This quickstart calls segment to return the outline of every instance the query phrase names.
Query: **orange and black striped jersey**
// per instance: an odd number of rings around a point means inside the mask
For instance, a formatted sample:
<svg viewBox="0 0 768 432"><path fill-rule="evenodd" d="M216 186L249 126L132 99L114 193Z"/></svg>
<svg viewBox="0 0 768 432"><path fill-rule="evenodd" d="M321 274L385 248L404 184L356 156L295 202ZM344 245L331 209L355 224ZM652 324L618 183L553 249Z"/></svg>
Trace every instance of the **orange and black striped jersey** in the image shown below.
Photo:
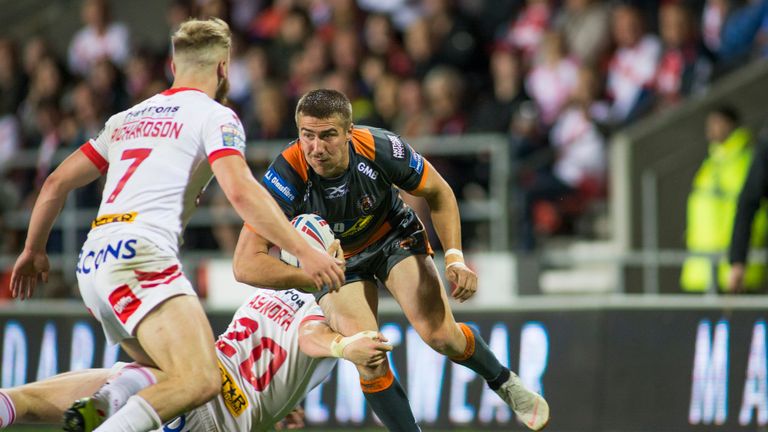
<svg viewBox="0 0 768 432"><path fill-rule="evenodd" d="M399 197L397 187L406 191L415 191L423 187L427 174L428 166L422 156L418 153L399 136L387 130L363 126L355 126L348 144L350 155L348 169L338 178L322 178L308 164L297 140L291 143L272 163L261 180L289 218L304 213L316 213L327 221L340 241L347 257L357 254L381 238L400 223L411 210Z"/></svg>

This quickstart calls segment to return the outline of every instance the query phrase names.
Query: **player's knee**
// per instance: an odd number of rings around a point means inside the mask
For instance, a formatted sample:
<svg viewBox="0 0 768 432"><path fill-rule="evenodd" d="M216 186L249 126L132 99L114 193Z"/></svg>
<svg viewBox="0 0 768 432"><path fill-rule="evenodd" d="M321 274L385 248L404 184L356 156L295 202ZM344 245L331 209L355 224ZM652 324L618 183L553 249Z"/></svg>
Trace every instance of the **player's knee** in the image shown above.
<svg viewBox="0 0 768 432"><path fill-rule="evenodd" d="M213 371L200 371L199 373L195 373L193 379L187 378L187 382L192 385L187 388L188 393L193 400L192 402L196 407L204 404L218 395L221 387L221 376L218 370L214 369Z"/></svg>
<svg viewBox="0 0 768 432"><path fill-rule="evenodd" d="M456 354L459 347L456 340L454 340L453 335L448 331L444 329L437 329L423 336L424 341L434 350L444 355L452 356Z"/></svg>

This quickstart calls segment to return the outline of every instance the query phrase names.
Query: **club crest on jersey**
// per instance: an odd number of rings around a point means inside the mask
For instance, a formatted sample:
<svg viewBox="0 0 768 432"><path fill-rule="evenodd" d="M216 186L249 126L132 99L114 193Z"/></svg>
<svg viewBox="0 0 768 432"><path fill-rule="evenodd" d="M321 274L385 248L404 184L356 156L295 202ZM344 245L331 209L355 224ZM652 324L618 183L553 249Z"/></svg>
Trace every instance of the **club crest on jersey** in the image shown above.
<svg viewBox="0 0 768 432"><path fill-rule="evenodd" d="M326 199L333 199L340 198L348 194L349 189L346 183L339 186L332 186L324 189Z"/></svg>
<svg viewBox="0 0 768 432"><path fill-rule="evenodd" d="M239 149L245 149L245 138L239 127L235 124L229 123L220 126L222 134L222 145L225 147L233 147Z"/></svg>
<svg viewBox="0 0 768 432"><path fill-rule="evenodd" d="M389 140L391 144L392 150L392 155L393 159L403 160L405 157L405 147L403 143L398 136L391 135L386 135Z"/></svg>
<svg viewBox="0 0 768 432"><path fill-rule="evenodd" d="M375 205L375 199L370 195L365 194L359 199L357 203L358 207L364 214L368 214L374 209Z"/></svg>

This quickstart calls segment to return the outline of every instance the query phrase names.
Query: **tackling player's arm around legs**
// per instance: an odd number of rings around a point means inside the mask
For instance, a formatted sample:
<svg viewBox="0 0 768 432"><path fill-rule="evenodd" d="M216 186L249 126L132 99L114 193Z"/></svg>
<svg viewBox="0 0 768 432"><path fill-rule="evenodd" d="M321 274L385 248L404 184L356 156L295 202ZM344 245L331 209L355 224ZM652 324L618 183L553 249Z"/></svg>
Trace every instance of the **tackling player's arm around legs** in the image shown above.
<svg viewBox="0 0 768 432"><path fill-rule="evenodd" d="M91 430L101 423L104 417L108 417L123 407L129 398L155 382L164 379L164 374L159 370L134 364L117 364L113 369L91 369L61 374L45 380L13 388L0 390L0 429L16 424L45 423L58 423L66 412L68 418L77 418L83 428ZM363 333L347 337L333 331L324 320L306 320L293 329L299 333L298 346L302 355L315 358L342 358L359 365L375 365L381 363L392 348L380 333ZM307 392L312 389L281 388L271 393L272 398L291 394L301 390ZM267 333L256 336L277 336L268 332L276 329L264 326ZM300 351L286 347L291 356ZM70 408L71 401L79 398L74 408Z"/></svg>

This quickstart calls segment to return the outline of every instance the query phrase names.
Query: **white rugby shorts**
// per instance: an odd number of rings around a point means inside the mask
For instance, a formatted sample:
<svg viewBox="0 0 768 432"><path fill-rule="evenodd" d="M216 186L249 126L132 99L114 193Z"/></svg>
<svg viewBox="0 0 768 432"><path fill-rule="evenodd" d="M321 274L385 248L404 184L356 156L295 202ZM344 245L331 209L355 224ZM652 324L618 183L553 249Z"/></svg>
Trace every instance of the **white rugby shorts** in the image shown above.
<svg viewBox="0 0 768 432"><path fill-rule="evenodd" d="M143 237L130 234L114 235L89 238L84 244L79 256L76 271L80 293L88 310L101 323L106 337L110 343L118 343L127 338L133 338L136 327L153 309L168 299L180 295L196 295L192 285L182 272L181 264L175 254L162 249L152 242Z"/></svg>
<svg viewBox="0 0 768 432"><path fill-rule="evenodd" d="M154 432L219 432L208 408L210 402L188 412L183 414L165 423L161 429L158 429Z"/></svg>

